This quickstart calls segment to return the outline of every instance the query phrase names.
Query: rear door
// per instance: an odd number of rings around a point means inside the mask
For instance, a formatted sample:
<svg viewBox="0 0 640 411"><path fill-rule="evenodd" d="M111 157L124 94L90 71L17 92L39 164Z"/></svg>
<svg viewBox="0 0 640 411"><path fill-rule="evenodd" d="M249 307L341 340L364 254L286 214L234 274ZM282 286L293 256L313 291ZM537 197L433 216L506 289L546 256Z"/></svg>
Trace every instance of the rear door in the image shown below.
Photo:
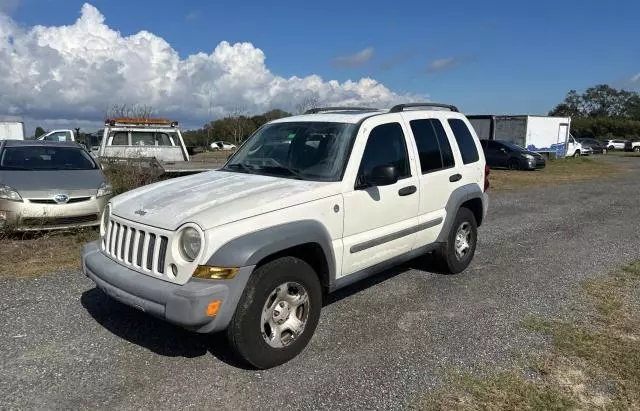
<svg viewBox="0 0 640 411"><path fill-rule="evenodd" d="M487 164L491 167L504 167L508 165L509 154L503 145L496 141L492 140L488 142L487 150L485 152L486 160Z"/></svg>
<svg viewBox="0 0 640 411"><path fill-rule="evenodd" d="M405 121L411 132L418 156L416 164L420 188L420 197L418 215L418 226L419 230L413 248L415 249L434 242L442 228L446 214L445 208L451 191L451 187L456 181L451 182L457 178L456 166L451 142L446 132L441 118L427 112L413 111L407 111L402 114Z"/></svg>
<svg viewBox="0 0 640 411"><path fill-rule="evenodd" d="M478 184L481 190L484 185L484 154L482 151L481 146L473 129L465 118L447 113L445 116L446 120L445 127L448 133L453 137L452 142L453 151L456 156L456 172L452 177L455 181L449 189L451 191L456 188L469 184Z"/></svg>
<svg viewBox="0 0 640 411"><path fill-rule="evenodd" d="M349 275L411 251L416 237L416 228L418 224L419 184L412 144L407 144L407 131L399 113L369 118L363 122L353 147L348 166L343 180L345 185L343 190L344 204L343 264L342 275ZM400 179L394 184L388 186L360 188L358 183L362 176L368 175L375 166L394 164L400 170Z"/></svg>

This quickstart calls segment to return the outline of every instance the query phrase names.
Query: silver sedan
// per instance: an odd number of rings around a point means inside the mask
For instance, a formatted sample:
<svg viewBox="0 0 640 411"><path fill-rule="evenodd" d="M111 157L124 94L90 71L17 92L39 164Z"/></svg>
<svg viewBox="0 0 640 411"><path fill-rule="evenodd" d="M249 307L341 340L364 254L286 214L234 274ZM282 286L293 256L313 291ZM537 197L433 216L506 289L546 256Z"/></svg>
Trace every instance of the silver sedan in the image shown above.
<svg viewBox="0 0 640 411"><path fill-rule="evenodd" d="M60 229L93 226L99 226L102 213L107 202L112 195L112 189L97 163L85 149L76 143L65 143L41 141L29 141L8 140L0 142L0 227L21 231Z"/></svg>

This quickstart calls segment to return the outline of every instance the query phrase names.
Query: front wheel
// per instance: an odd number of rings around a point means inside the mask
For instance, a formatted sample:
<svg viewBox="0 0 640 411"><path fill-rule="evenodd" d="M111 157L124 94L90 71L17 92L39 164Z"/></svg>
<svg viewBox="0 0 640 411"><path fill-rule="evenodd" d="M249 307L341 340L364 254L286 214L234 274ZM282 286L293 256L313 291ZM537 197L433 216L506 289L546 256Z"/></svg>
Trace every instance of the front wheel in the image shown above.
<svg viewBox="0 0 640 411"><path fill-rule="evenodd" d="M242 360L259 369L271 368L282 364L294 358L306 347L314 332L319 320L322 303L322 294L321 285L313 268L304 261L293 257L282 257L257 268L249 280L246 286L227 331L227 337L232 349Z"/></svg>
<svg viewBox="0 0 640 411"><path fill-rule="evenodd" d="M518 161L519 160L514 158L510 160L509 159L508 166L509 170L518 170L522 167L520 167L520 162Z"/></svg>
<svg viewBox="0 0 640 411"><path fill-rule="evenodd" d="M636 146L633 151L636 152L640 152L640 146Z"/></svg>
<svg viewBox="0 0 640 411"><path fill-rule="evenodd" d="M575 158L579 158L580 156L580 151L578 150L576 151L575 152L573 156Z"/></svg>
<svg viewBox="0 0 640 411"><path fill-rule="evenodd" d="M435 254L436 260L440 269L446 273L455 274L462 272L466 269L474 257L477 241L477 223L474 214L467 208L460 208L456 216L447 239L446 243L442 244Z"/></svg>

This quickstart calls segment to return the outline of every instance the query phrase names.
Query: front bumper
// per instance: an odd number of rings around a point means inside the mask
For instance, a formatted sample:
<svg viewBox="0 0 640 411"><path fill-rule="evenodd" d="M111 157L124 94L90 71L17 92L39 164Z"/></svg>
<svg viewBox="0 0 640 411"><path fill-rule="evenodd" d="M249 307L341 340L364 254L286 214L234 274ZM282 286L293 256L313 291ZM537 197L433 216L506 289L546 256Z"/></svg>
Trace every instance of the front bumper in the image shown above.
<svg viewBox="0 0 640 411"><path fill-rule="evenodd" d="M234 279L222 281L192 279L184 285L175 284L134 271L110 259L100 251L98 240L84 246L82 250L82 270L104 293L120 302L167 321L193 331L204 333L220 331L226 328L233 314L254 266L242 267ZM223 301L215 316L211 317L207 315L207 305L216 300Z"/></svg>
<svg viewBox="0 0 640 411"><path fill-rule="evenodd" d="M0 209L2 216L0 220L0 226L6 226L16 231L35 231L63 229L96 226L100 224L101 215L110 197L106 196L98 198L92 197L88 200L76 203L62 204L43 204L32 202L27 199L21 202L0 199Z"/></svg>

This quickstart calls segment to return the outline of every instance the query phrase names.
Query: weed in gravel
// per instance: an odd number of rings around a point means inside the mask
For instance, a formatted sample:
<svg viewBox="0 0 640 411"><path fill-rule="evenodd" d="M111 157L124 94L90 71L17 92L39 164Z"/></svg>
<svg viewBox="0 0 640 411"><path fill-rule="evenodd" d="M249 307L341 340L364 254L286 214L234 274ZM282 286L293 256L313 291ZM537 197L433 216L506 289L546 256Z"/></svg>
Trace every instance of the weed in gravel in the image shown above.
<svg viewBox="0 0 640 411"><path fill-rule="evenodd" d="M529 363L526 368L533 371L534 377L527 376L521 369L489 375L483 378L464 373L455 373L443 387L426 398L419 406L424 409L491 410L514 409L540 410L557 409L640 409L640 261L618 269L604 277L583 282L583 295L593 309L588 313L571 322L555 321L529 316L522 319L522 325L530 330L548 335L552 343L552 350Z"/></svg>

